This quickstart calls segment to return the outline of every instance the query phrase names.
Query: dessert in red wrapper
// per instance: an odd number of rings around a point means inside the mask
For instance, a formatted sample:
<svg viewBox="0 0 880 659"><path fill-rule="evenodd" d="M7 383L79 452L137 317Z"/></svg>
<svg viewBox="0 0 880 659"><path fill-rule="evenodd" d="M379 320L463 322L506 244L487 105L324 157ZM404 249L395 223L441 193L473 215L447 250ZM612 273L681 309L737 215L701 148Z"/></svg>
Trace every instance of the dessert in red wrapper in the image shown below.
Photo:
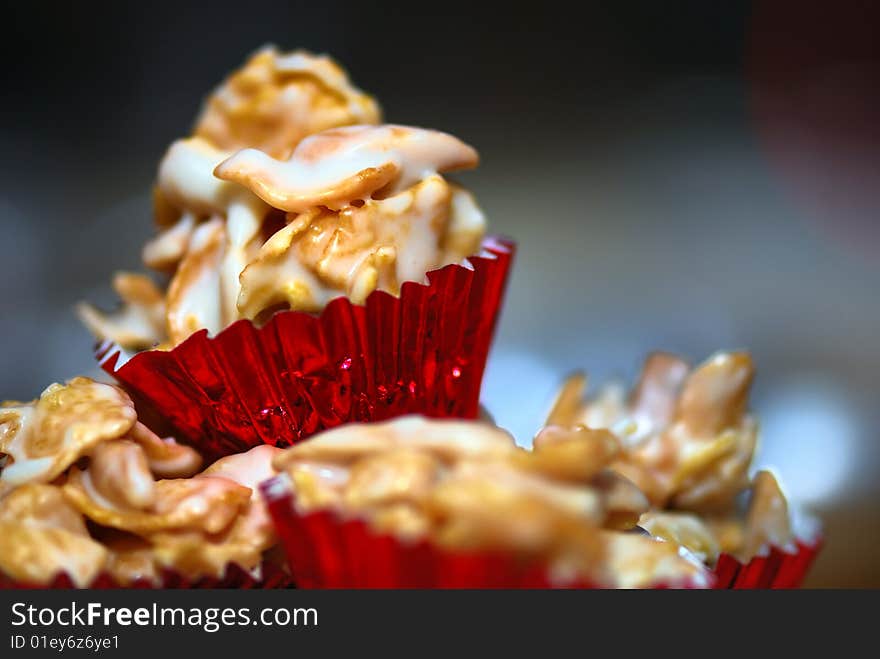
<svg viewBox="0 0 880 659"><path fill-rule="evenodd" d="M98 351L102 366L122 383L146 418L161 418L177 437L197 444L212 458L264 443L283 446L346 421L379 420L413 411L434 416L476 417L481 380L513 253L512 242L485 237L486 221L470 192L445 177L447 172L475 167L480 157L472 147L444 132L382 123L376 102L350 84L344 73L329 60L300 52L284 55L272 49L261 51L211 96L194 136L174 141L161 162L154 197L158 235L144 247L144 264L171 277L164 291L143 275L120 273L113 282L124 304L112 314L81 304L80 317L103 342Z"/></svg>
<svg viewBox="0 0 880 659"><path fill-rule="evenodd" d="M323 588L545 588L624 587L629 588L708 587L712 576L701 564L673 544L631 532L641 512L647 509L647 499L629 482L605 468L619 448L611 432L582 430L556 435L530 451L518 448L506 432L481 422L434 420L410 416L379 424L352 424L321 434L275 457L274 466L282 473L261 486L298 587Z"/></svg>
<svg viewBox="0 0 880 659"><path fill-rule="evenodd" d="M38 399L30 402L4 402L0 407L0 587L138 587L187 588L206 587L251 588L288 586L292 580L278 558L277 537L256 485L273 474L271 461L280 450L263 444L243 454L230 455L203 469L203 457L193 448L157 436L138 420L131 400L120 388L80 377L48 387Z"/></svg>
<svg viewBox="0 0 880 659"><path fill-rule="evenodd" d="M657 352L648 357L638 382L628 394L620 385L607 385L591 398L585 398L586 381L583 375L574 375L564 383L542 432L585 425L594 428L608 428L620 437L623 449L610 466L613 470L632 481L645 493L652 507L639 519L639 526L653 535L688 549L712 568L716 588L798 588L822 543L817 522L792 512L775 474L765 469L752 473L752 463L757 441L757 420L748 412L748 397L755 370L750 356L744 352L719 353L694 368L675 355Z"/></svg>
<svg viewBox="0 0 880 659"><path fill-rule="evenodd" d="M340 297L329 304L320 316L292 311L275 314L262 328L241 320L211 339L202 330L171 351L149 350L121 363L119 346L107 343L99 348L100 363L148 410L159 411L177 436L197 445L209 456L221 456L266 442L282 446L347 421L380 420L406 413L474 418L478 412L480 385L513 251L511 242L486 240L484 255L469 259L472 267L452 265L428 274L429 285L405 283L398 298L381 291L373 292L362 307Z"/></svg>

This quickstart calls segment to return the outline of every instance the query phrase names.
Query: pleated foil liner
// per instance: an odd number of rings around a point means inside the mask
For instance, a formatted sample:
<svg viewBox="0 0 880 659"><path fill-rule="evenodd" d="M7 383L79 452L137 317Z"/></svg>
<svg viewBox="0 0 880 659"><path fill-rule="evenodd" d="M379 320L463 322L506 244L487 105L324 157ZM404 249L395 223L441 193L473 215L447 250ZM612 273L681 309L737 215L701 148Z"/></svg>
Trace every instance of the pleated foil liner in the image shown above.
<svg viewBox="0 0 880 659"><path fill-rule="evenodd" d="M129 357L118 345L105 342L95 352L102 367L130 393L144 421L197 447L209 461L265 443L286 447L322 430L350 421L376 421L414 412L433 417L477 418L480 386L515 248L514 243L500 238L486 238L479 256L427 273L427 284L405 282L399 297L375 290L361 307L341 297L333 301L318 315L292 311L276 313L263 328L241 319L210 339L204 329L169 351L149 350Z"/></svg>
<svg viewBox="0 0 880 659"><path fill-rule="evenodd" d="M525 562L509 554L487 551L460 552L445 550L425 541L414 543L403 542L392 536L374 532L362 520L344 520L331 511L318 511L301 514L296 510L288 478L283 474L266 481L260 487L283 547L286 551L290 570L298 588L368 588L430 588L434 589L555 588L595 588L600 586L585 582L560 583L552 579L546 566L537 561ZM696 588L696 583L658 584L654 588Z"/></svg>
<svg viewBox="0 0 880 659"><path fill-rule="evenodd" d="M822 548L821 537L808 541L796 541L793 547L787 548L770 547L765 554L752 558L749 562L744 564L728 554L721 554L714 570L715 588L720 589L791 589L800 587L815 558Z"/></svg>

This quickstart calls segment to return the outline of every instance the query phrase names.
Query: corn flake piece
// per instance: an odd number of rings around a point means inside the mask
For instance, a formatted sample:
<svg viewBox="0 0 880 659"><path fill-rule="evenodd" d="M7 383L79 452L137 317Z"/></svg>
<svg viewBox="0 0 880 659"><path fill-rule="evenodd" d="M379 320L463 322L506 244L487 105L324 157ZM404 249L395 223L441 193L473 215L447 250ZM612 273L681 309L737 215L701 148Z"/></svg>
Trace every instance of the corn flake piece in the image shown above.
<svg viewBox="0 0 880 659"><path fill-rule="evenodd" d="M639 381L630 396L629 405L637 425L642 429L643 434L667 427L673 420L681 389L689 373L689 366L684 360L672 354L661 352L656 352L649 355L645 361Z"/></svg>
<svg viewBox="0 0 880 659"><path fill-rule="evenodd" d="M672 587L685 585L705 588L710 582L710 576L700 563L680 555L678 545L644 536L618 532L602 532L605 549L605 564L602 571L604 578L600 581L609 587L620 588L643 588L663 585Z"/></svg>
<svg viewBox="0 0 880 659"><path fill-rule="evenodd" d="M151 506L145 510L120 507L114 502L108 501L97 492L89 471L73 470L64 486L64 493L77 509L97 524L141 535L148 535L170 530L197 530L209 533L219 533L230 526L251 497L251 490L225 478L207 476L190 479L171 479L157 481L155 485L155 499Z"/></svg>
<svg viewBox="0 0 880 659"><path fill-rule="evenodd" d="M226 248L226 227L219 217L202 224L196 229L187 254L180 264L169 286L167 297L167 332L169 341L175 346L200 329L206 329L212 334L220 331L224 326L221 302L221 288L220 267Z"/></svg>
<svg viewBox="0 0 880 659"><path fill-rule="evenodd" d="M602 494L594 488L546 478L536 474L526 473L502 461L481 459L469 459L459 462L436 487L432 496L432 501L446 502L460 513L470 505L477 505L481 497L489 507L493 501L505 502L520 497L525 497L542 502L546 508L564 512L580 519L584 523L599 525L606 514L602 507ZM476 510L472 512L478 515L482 512Z"/></svg>
<svg viewBox="0 0 880 659"><path fill-rule="evenodd" d="M397 448L409 448L426 451L446 462L452 462L461 458L479 456L508 456L515 448L514 440L507 432L485 423L453 420L431 420L415 415L401 417L392 421L367 424L347 424L319 434L309 440L287 449L274 460L274 468L281 471L299 463L308 462L347 465L365 457Z"/></svg>
<svg viewBox="0 0 880 659"><path fill-rule="evenodd" d="M161 580L160 569L153 550L153 545L147 540L129 534L119 534L115 536L101 538L102 542L109 552L107 570L116 581L123 584L129 584L143 580L155 585L159 584Z"/></svg>
<svg viewBox="0 0 880 659"><path fill-rule="evenodd" d="M380 126L352 126L324 131L303 140L287 160L279 161L257 149L244 149L218 165L214 172L218 178L240 183L273 207L289 212L301 213L317 206L338 210L356 201L366 201L378 192L383 197L394 196L432 175L444 172L475 167L480 159L473 148L449 134L426 129L388 124Z"/></svg>
<svg viewBox="0 0 880 659"><path fill-rule="evenodd" d="M744 522L739 515L732 513L712 515L706 515L702 517L703 521L710 530L718 542L721 552L737 555L743 545L744 537Z"/></svg>
<svg viewBox="0 0 880 659"><path fill-rule="evenodd" d="M88 534L82 515L68 503L59 487L52 485L33 483L28 483L14 489L0 500L0 521L15 522L34 527L47 528L58 528L87 538Z"/></svg>
<svg viewBox="0 0 880 659"><path fill-rule="evenodd" d="M588 482L607 466L616 457L620 450L619 442L612 433L604 429L592 430L582 426L566 428L555 426L547 426L539 432L534 441L534 448L531 452L521 451L516 453L514 464L524 469L542 473L556 479L580 482Z"/></svg>
<svg viewBox="0 0 880 659"><path fill-rule="evenodd" d="M591 481L591 485L602 494L602 507L607 511L601 526L608 529L627 530L633 528L638 522L640 516L648 510L650 505L648 499L638 486L628 479L611 470L604 470Z"/></svg>
<svg viewBox="0 0 880 659"><path fill-rule="evenodd" d="M676 417L694 437L711 437L729 428L736 427L745 415L748 402L748 396L754 376L754 367L750 356L745 352L717 353L693 371L686 379L677 406Z"/></svg>
<svg viewBox="0 0 880 659"><path fill-rule="evenodd" d="M193 213L185 211L168 227L161 230L159 234L145 245L142 251L142 259L145 265L155 270L173 272L186 253L196 225L196 219Z"/></svg>
<svg viewBox="0 0 880 659"><path fill-rule="evenodd" d="M592 526L584 523L584 518L570 510L549 505L543 496L488 479L450 479L441 483L434 491L426 505L430 516L436 520L432 536L438 544L456 549L505 549L537 555L553 554L558 546L566 544L575 538L584 558L597 555L598 543L581 541L595 536Z"/></svg>
<svg viewBox="0 0 880 659"><path fill-rule="evenodd" d="M545 426L572 427L580 423L580 417L583 405L583 401L587 387L587 378L584 373L578 372L566 378L559 391L545 422Z"/></svg>
<svg viewBox="0 0 880 659"><path fill-rule="evenodd" d="M114 440L97 445L91 453L89 467L90 482L97 494L103 499L111 502L119 509L129 508L139 510L146 510L156 501L156 487L145 454L138 444L129 440Z"/></svg>
<svg viewBox="0 0 880 659"><path fill-rule="evenodd" d="M275 157L286 157L304 137L333 127L356 124L375 124L381 120L380 110L374 99L352 86L345 72L327 56L316 56L304 51L281 54L273 47L265 47L247 61L243 68L231 75L210 97L196 124L195 133L222 148L232 150L247 147L259 148Z"/></svg>
<svg viewBox="0 0 880 659"><path fill-rule="evenodd" d="M439 475L441 465L437 459L427 453L411 449L399 449L360 460L352 467L343 495L345 505L354 511L372 506L392 504L396 502L411 502L423 500L429 493Z"/></svg>
<svg viewBox="0 0 880 659"><path fill-rule="evenodd" d="M696 515L688 513L680 513L651 511L642 515L639 521L639 526L647 531L653 536L686 548L705 563L712 564L716 562L721 550L721 546L711 528Z"/></svg>
<svg viewBox="0 0 880 659"><path fill-rule="evenodd" d="M215 540L215 544L245 545L250 546L258 553L266 550L276 543L276 534L264 502L258 488L259 484L275 474L272 464L273 458L282 452L282 449L263 444L243 453L228 456L220 459L200 474L197 478L209 478L220 477L228 479L250 489L251 493L250 501L242 509L238 517L222 538L222 542Z"/></svg>
<svg viewBox="0 0 880 659"><path fill-rule="evenodd" d="M292 464L287 470L293 489L296 493L296 501L297 507L303 510L310 510L330 508L341 508L342 500L342 490L349 470L340 467L303 462ZM342 471L346 474L342 483L338 482L336 475ZM327 473L334 474L328 478Z"/></svg>
<svg viewBox="0 0 880 659"><path fill-rule="evenodd" d="M35 584L48 584L60 573L67 573L78 587L87 586L105 566L108 554L103 546L90 538L81 515L66 501L59 487L42 484L30 483L18 487L0 500L0 571L19 581Z"/></svg>
<svg viewBox="0 0 880 659"><path fill-rule="evenodd" d="M87 587L104 568L108 559L108 552L102 545L89 538L58 528L43 528L33 527L16 522L2 521L0 525L0 571L24 583L46 584L61 573L67 573L77 587Z"/></svg>
<svg viewBox="0 0 880 659"><path fill-rule="evenodd" d="M78 316L95 337L101 340L110 340L129 350L138 350L152 347L164 339L165 333L165 303L163 294L147 275L124 272L114 275L113 287L123 302L121 306L116 312L106 313L87 303L79 303L76 308Z"/></svg>
<svg viewBox="0 0 880 659"><path fill-rule="evenodd" d="M137 443L143 451L150 470L154 476L166 479L193 477L198 472L203 462L202 458L194 448L177 443L173 438L160 438L140 422L137 422L127 437Z"/></svg>
<svg viewBox="0 0 880 659"><path fill-rule="evenodd" d="M397 503L386 505L374 511L369 520L370 525L373 530L381 534L392 534L404 540L417 540L425 537L431 532L431 523L425 511L419 506L408 503Z"/></svg>
<svg viewBox="0 0 880 659"><path fill-rule="evenodd" d="M790 522L787 502L774 475L768 471L760 471L755 476L752 486L751 499L745 522L745 529L742 548L739 553L746 561L770 545L783 548L792 541L793 535Z"/></svg>
<svg viewBox="0 0 880 659"><path fill-rule="evenodd" d="M38 400L27 403L4 403L0 409L0 453L5 453L11 460L0 474L0 488L19 485L28 482L50 482L82 456L87 454L102 442L122 437L132 428L136 420L134 406L126 394L116 387L98 383L83 377L77 377L62 385L57 383L49 386Z"/></svg>
<svg viewBox="0 0 880 659"><path fill-rule="evenodd" d="M221 577L230 564L235 564L247 570L251 570L258 567L262 559L262 554L252 542L235 542L222 539L216 541L200 533L188 532L164 532L151 537L153 556L158 565L175 570L193 578L206 576Z"/></svg>
<svg viewBox="0 0 880 659"><path fill-rule="evenodd" d="M708 450L711 458L699 464L700 468L678 473L680 484L672 499L672 504L678 508L700 511L717 511L729 508L738 494L748 486L748 470L753 457L757 442L757 426L752 419L745 419L738 428L725 431L713 441Z"/></svg>

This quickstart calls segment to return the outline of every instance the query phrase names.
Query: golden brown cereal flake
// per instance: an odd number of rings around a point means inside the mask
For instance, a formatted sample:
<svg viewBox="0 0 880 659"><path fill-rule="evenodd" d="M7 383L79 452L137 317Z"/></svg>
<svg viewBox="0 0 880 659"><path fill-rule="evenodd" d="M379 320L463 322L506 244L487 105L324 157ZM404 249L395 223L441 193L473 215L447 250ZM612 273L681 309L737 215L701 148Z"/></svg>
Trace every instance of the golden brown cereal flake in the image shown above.
<svg viewBox="0 0 880 659"><path fill-rule="evenodd" d="M36 584L48 583L61 573L67 573L76 586L85 586L105 567L108 555L104 547L90 538L81 515L67 503L59 488L51 485L29 483L16 488L0 500L0 572L25 583Z"/></svg>
<svg viewBox="0 0 880 659"><path fill-rule="evenodd" d="M64 384L52 384L44 391L39 399L28 403L4 403L0 408L0 453L5 453L9 460L0 475L0 488L6 488L29 482L51 482L82 456L87 454L102 442L125 436L136 422L136 414L132 403L126 394L116 387L95 382L87 378L77 377Z"/></svg>
<svg viewBox="0 0 880 659"><path fill-rule="evenodd" d="M401 502L406 503L424 500L430 492L440 475L441 464L438 459L427 453L416 450L402 448L362 459L352 466L343 494L344 504L352 510L358 510L378 505L382 506Z"/></svg>
<svg viewBox="0 0 880 659"><path fill-rule="evenodd" d="M774 475L768 471L760 471L755 475L752 486L750 503L745 522L743 545L739 552L741 556L749 558L760 552L763 548L771 545L782 548L786 547L792 540L793 536L786 499Z"/></svg>
<svg viewBox="0 0 880 659"><path fill-rule="evenodd" d="M64 493L77 509L95 523L141 535L147 535L175 529L193 529L216 534L229 527L250 499L251 490L225 478L211 477L160 480L155 483L155 498L152 504L144 508L122 506L103 497L97 490L89 470L83 471L74 468L64 486Z"/></svg>
<svg viewBox="0 0 880 659"><path fill-rule="evenodd" d="M201 455L192 447L177 443L173 438L160 438L140 422L137 422L127 437L138 444L143 451L151 472L155 477L169 479L190 477L197 474L203 462Z"/></svg>
<svg viewBox="0 0 880 659"><path fill-rule="evenodd" d="M142 510L149 508L156 501L156 486L144 452L138 444L126 439L105 442L97 446L91 453L88 471L91 484L96 494L104 500L111 502L118 507Z"/></svg>
<svg viewBox="0 0 880 659"><path fill-rule="evenodd" d="M608 465L620 452L619 440L610 432L603 429L594 430L581 426L566 427L548 426L541 430L535 438L532 452L521 452L517 454L518 462L523 468L539 472L556 479L583 482L589 481Z"/></svg>
<svg viewBox="0 0 880 659"><path fill-rule="evenodd" d="M375 100L352 85L345 72L330 58L324 55L313 55L301 49L284 55L271 46L262 49L250 58L242 68L231 75L208 99L205 107L196 124L195 133L224 149L233 150L248 147L258 148L276 157L285 158L304 137L333 127L356 124L375 124L381 120L381 112Z"/></svg>
<svg viewBox="0 0 880 659"><path fill-rule="evenodd" d="M114 276L113 287L123 302L116 312L106 313L87 303L77 304L77 313L80 319L92 333L96 337L102 340L112 340L127 349L136 350L149 348L161 342L165 335L165 304L164 295L150 278L141 274L122 272Z"/></svg>
<svg viewBox="0 0 880 659"><path fill-rule="evenodd" d="M65 530L76 535L87 536L88 534L82 515L68 503L59 487L52 485L33 483L28 483L15 488L0 500L0 521L17 522L43 528L51 527Z"/></svg>
<svg viewBox="0 0 880 659"><path fill-rule="evenodd" d="M748 467L754 454L757 427L745 408L754 371L750 357L745 353L718 353L691 372L680 358L657 352L646 360L642 376L627 400L616 388L608 389L593 400L584 400L585 378L577 375L566 382L548 419L553 424L583 424L593 428L609 428L621 437L623 450L613 464L614 469L637 485L657 508L670 506L684 510L715 511L729 508L737 494L748 486Z"/></svg>
<svg viewBox="0 0 880 659"><path fill-rule="evenodd" d="M682 513L651 511L643 514L639 521L639 526L645 529L653 536L686 548L707 564L714 564L721 551L721 547L711 528L696 515L691 513Z"/></svg>
<svg viewBox="0 0 880 659"><path fill-rule="evenodd" d="M317 206L338 210L356 201L394 196L422 180L444 172L473 168L480 162L476 150L455 137L439 131L399 125L386 124L379 126L353 126L329 130L310 136L301 143L286 160L275 159L259 149L244 149L221 163L215 168L215 175L222 180L237 182L247 188L271 206L289 212L301 213Z"/></svg>
<svg viewBox="0 0 880 659"><path fill-rule="evenodd" d="M121 533L100 538L101 542L109 551L107 570L118 583L129 584L143 580L155 585L159 585L161 568L156 559L152 544L148 541L137 536Z"/></svg>
<svg viewBox="0 0 880 659"><path fill-rule="evenodd" d="M109 554L104 547L87 536L78 535L62 529L49 527L45 528L34 527L16 522L0 521L0 571L21 582L33 584L43 584L51 582L53 578L62 573L68 574L76 586L85 587L104 569Z"/></svg>
<svg viewBox="0 0 880 659"><path fill-rule="evenodd" d="M277 542L275 531L262 497L259 492L259 484L276 474L272 464L273 459L282 452L282 449L267 445L261 445L242 453L228 456L220 459L200 474L198 478L224 478L250 489L251 495L249 502L243 507L235 521L222 538L213 538L213 544L241 545L251 547L257 555L268 549Z"/></svg>
<svg viewBox="0 0 880 659"><path fill-rule="evenodd" d="M645 588L660 584L672 587L684 585L707 587L710 582L709 576L698 561L682 556L676 544L644 536L627 533L619 533L604 531L602 535L607 563L600 583L607 583L617 588Z"/></svg>

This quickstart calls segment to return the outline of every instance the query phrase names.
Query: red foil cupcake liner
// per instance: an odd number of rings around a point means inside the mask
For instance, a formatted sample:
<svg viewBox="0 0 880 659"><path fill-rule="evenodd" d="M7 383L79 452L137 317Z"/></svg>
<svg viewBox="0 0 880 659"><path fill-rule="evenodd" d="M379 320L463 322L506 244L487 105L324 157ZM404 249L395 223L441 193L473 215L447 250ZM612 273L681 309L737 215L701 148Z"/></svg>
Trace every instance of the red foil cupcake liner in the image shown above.
<svg viewBox="0 0 880 659"><path fill-rule="evenodd" d="M756 556L745 565L727 553L721 555L713 571L715 580L714 589L792 589L800 587L812 563L822 546L821 537L807 541L798 539L793 548L784 549L772 546L765 555Z"/></svg>
<svg viewBox="0 0 880 659"><path fill-rule="evenodd" d="M291 572L298 588L441 588L445 589L538 588L594 588L599 586L584 582L562 584L554 583L544 565L538 562L523 562L507 554L498 552L453 552L440 549L428 542L404 543L392 536L376 534L361 520L341 520L334 512L322 511L300 514L295 510L293 497L286 474L263 482L261 489L282 544L286 551ZM680 584L675 587L696 587L695 584Z"/></svg>
<svg viewBox="0 0 880 659"><path fill-rule="evenodd" d="M377 421L413 412L435 417L477 418L481 382L514 251L514 243L497 238L485 240L481 254L468 259L469 266L453 264L427 274L428 284L405 282L398 298L381 291L373 292L361 307L341 297L329 303L320 315L291 311L276 313L262 329L245 320L237 321L211 339L203 329L170 351L142 351L124 362L125 352L112 342L100 345L96 355L103 369L116 378L131 395L144 420L159 419L168 431L202 450L210 460L266 443L286 447L319 431L350 421Z"/></svg>
<svg viewBox="0 0 880 659"><path fill-rule="evenodd" d="M254 589L277 589L294 587L292 577L284 568L274 563L265 562L261 567L259 579L254 577L250 572L234 564L229 565L221 577L204 577L194 580L168 569L161 572L159 584L146 579L124 584L118 582L109 573L102 573L85 588L92 589ZM0 573L0 589L73 589L77 587L67 573L58 574L49 584L32 584L15 580Z"/></svg>

